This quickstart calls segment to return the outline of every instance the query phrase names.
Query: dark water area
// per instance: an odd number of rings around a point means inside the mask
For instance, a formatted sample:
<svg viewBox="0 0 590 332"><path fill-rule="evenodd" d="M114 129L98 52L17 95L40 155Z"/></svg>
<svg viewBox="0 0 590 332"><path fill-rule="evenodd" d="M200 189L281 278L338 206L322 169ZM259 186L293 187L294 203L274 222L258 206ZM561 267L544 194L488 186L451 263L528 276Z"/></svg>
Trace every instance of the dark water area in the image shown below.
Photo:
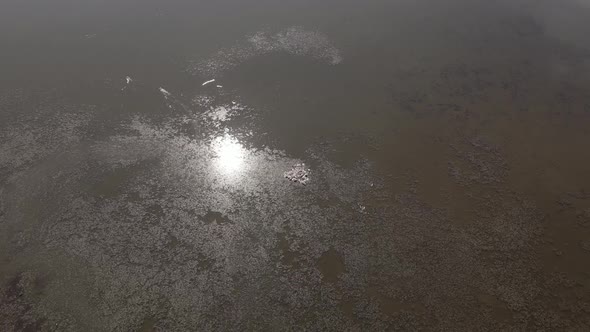
<svg viewBox="0 0 590 332"><path fill-rule="evenodd" d="M431 1L181 1L11 1L0 5L0 331L590 331L590 1Z"/></svg>

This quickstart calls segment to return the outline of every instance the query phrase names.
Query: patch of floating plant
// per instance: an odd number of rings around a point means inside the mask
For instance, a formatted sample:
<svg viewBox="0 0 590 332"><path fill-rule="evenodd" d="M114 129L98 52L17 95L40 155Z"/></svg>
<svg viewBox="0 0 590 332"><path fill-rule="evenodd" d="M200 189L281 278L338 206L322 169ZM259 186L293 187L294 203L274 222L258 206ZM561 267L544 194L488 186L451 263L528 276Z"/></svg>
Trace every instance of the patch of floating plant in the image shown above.
<svg viewBox="0 0 590 332"><path fill-rule="evenodd" d="M342 57L340 52L328 38L320 32L307 30L301 27L291 27L275 33L264 31L260 31L248 36L243 40L229 47L221 49L206 59L192 64L189 68L189 72L206 76L219 75L225 71L233 69L242 63L254 57L273 53L282 52L293 55L309 57L326 62L332 65L336 65L342 62ZM204 86L211 83L215 82L215 80L210 80L203 83Z"/></svg>
<svg viewBox="0 0 590 332"><path fill-rule="evenodd" d="M306 168L304 163L301 163L293 165L292 169L284 173L284 177L293 182L301 183L301 184L305 185L308 183L310 170Z"/></svg>

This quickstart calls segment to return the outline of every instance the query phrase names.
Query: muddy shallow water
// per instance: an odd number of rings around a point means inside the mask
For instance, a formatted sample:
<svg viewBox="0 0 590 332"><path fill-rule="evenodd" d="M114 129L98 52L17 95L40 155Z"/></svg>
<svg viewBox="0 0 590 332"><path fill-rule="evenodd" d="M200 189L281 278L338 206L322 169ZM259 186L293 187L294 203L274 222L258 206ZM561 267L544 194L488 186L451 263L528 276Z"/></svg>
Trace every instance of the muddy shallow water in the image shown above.
<svg viewBox="0 0 590 332"><path fill-rule="evenodd" d="M507 330L590 331L590 38L590 1L383 1L219 1L208 3L181 1L61 1L0 4L0 331L364 331L411 330L488 331Z"/></svg>

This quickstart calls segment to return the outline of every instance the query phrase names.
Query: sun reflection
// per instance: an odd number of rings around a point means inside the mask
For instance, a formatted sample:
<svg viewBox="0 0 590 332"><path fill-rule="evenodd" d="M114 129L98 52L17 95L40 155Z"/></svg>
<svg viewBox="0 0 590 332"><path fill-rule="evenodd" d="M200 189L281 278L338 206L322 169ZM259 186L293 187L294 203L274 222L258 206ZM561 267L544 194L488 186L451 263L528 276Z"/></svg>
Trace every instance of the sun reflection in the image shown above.
<svg viewBox="0 0 590 332"><path fill-rule="evenodd" d="M233 175L238 173L244 168L246 153L247 152L237 139L226 133L225 135L215 138L212 143L212 148L215 155L215 167L221 172L227 175Z"/></svg>

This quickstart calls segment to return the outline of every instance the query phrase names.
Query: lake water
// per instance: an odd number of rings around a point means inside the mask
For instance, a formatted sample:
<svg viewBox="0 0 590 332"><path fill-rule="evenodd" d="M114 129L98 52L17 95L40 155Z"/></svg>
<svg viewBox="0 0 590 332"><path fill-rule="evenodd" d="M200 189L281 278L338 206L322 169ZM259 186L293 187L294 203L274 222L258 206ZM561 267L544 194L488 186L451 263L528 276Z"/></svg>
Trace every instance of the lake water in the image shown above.
<svg viewBox="0 0 590 332"><path fill-rule="evenodd" d="M7 1L0 4L0 331L462 331L590 331L590 37L590 1L344 0L97 1Z"/></svg>

